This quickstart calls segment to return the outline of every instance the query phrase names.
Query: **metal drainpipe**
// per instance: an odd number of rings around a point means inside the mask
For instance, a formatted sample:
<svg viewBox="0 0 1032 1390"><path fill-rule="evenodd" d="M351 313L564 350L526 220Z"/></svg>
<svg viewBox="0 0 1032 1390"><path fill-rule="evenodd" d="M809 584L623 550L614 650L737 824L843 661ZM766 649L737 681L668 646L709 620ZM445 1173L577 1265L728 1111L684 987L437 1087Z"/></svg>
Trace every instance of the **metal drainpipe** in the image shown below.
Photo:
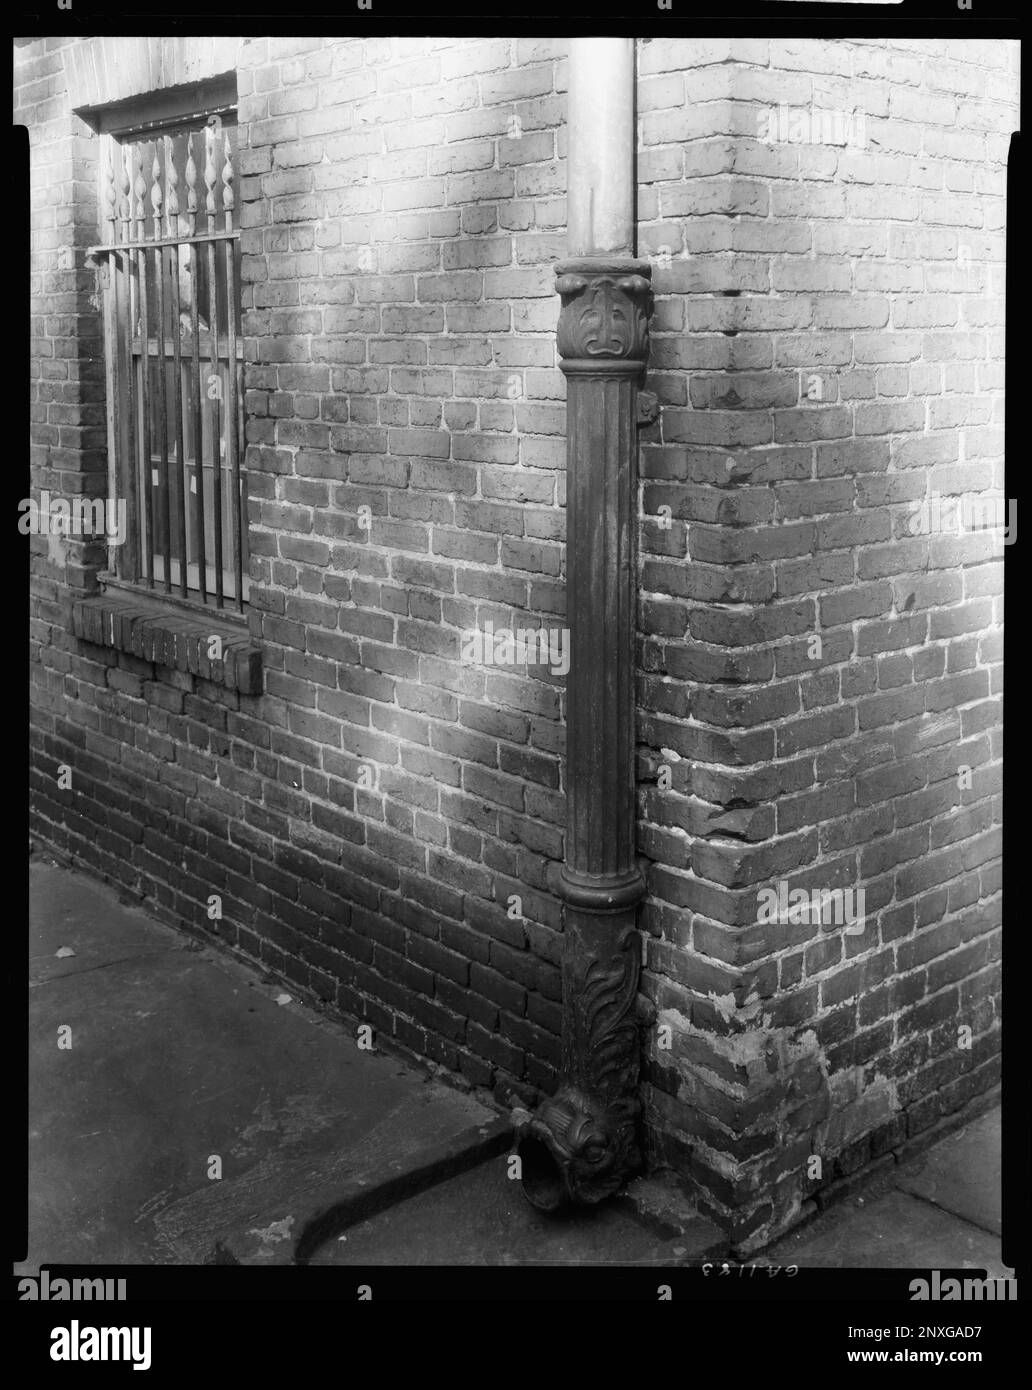
<svg viewBox="0 0 1032 1390"><path fill-rule="evenodd" d="M558 346L567 385L567 623L570 630L571 662L567 680L566 828L565 857L554 884L564 903L562 1069L557 1093L517 1126L523 1193L540 1210L598 1202L618 1190L641 1162L638 1145L640 1032L635 1008L641 960L635 913L646 888L636 860L634 651L636 594L638 389L645 369L651 308L650 265L635 258L635 74L633 38L572 39L568 126L568 258L556 267L560 306Z"/></svg>

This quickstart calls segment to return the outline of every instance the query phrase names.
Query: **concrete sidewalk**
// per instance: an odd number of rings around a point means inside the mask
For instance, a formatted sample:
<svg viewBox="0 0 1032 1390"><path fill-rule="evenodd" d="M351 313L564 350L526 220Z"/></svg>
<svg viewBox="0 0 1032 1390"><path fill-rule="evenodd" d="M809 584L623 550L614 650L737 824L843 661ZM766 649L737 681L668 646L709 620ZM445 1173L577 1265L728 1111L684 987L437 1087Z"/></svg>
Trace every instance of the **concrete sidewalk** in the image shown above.
<svg viewBox="0 0 1032 1390"><path fill-rule="evenodd" d="M32 921L30 1021L30 1253L18 1272L34 1273L41 1263L130 1264L285 1263L299 1257L321 1264L690 1264L724 1257L727 1245L716 1226L674 1201L660 1180L640 1181L618 1202L561 1218L543 1216L528 1205L505 1160L512 1136L507 1117L388 1054L360 1051L346 1027L283 997L286 991L242 964L162 925L103 886L38 854L30 862ZM983 1268L1000 1278L999 1114L994 1110L904 1164L884 1167L872 1182L754 1260L758 1263L848 1267ZM71 1028L71 1049L56 1046L60 1027ZM217 1155L222 1178L208 1176Z"/></svg>
<svg viewBox="0 0 1032 1390"><path fill-rule="evenodd" d="M909 1160L884 1170L855 1194L833 1206L814 1221L766 1250L766 1262L814 1267L871 1268L985 1268L992 1277L1006 1277L1014 1273L1001 1263L1001 1114L997 1106Z"/></svg>
<svg viewBox="0 0 1032 1390"><path fill-rule="evenodd" d="M288 999L286 991L245 966L123 905L109 889L38 854L30 860L30 1247L24 1273L45 1262L198 1264L216 1258L252 1262L288 1260L315 1216L346 1221L509 1147L511 1126L497 1111L382 1052L362 1051L343 1027ZM71 1048L57 1046L61 1028L71 1029Z"/></svg>
<svg viewBox="0 0 1032 1390"><path fill-rule="evenodd" d="M682 1265L725 1256L715 1230L699 1217L680 1233L652 1234L626 1208L645 1204L634 1201L610 1204L573 1222L557 1222L529 1210L516 1184L507 1180L505 1158L498 1158L355 1225L320 1249L314 1264L530 1264L605 1263ZM984 1268L996 1279L1011 1274L1000 1258L999 1110L993 1111L830 1208L826 1213L747 1262L760 1265L856 1268Z"/></svg>

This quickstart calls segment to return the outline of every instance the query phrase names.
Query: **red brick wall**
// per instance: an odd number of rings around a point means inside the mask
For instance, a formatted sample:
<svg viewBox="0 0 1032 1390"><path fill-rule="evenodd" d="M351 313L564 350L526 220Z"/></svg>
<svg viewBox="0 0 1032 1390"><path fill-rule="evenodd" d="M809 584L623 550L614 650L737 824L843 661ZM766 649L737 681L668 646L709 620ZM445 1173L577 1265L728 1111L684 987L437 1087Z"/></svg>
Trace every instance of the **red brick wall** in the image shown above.
<svg viewBox="0 0 1032 1390"><path fill-rule="evenodd" d="M1003 170L1016 93L1010 50L989 44L664 42L639 44L639 248L653 261L657 300L650 379L663 416L643 433L639 709L641 848L649 863L647 990L660 1012L645 1049L647 1117L653 1161L672 1163L745 1248L788 1224L843 1175L919 1132L993 1083L997 1037L1000 564L986 536L903 538L907 507L929 491L964 495L1001 487ZM100 561L34 541L34 813L39 835L169 916L252 957L296 989L502 1097L552 1087L558 1062L560 917L544 872L562 853L563 678L463 665L459 633L475 624L559 626L563 621L564 381L555 364L553 263L564 252L564 44L540 39L253 39L239 45L240 177L254 628L263 648L265 695L251 698L71 638L68 600ZM96 238L92 183L53 185L42 159L94 143L66 109L51 40L18 50L19 118L31 123L39 216L74 216L78 247ZM866 888L866 933L756 925L758 890L784 877L794 885ZM864 108L867 148L762 140L756 120L776 104L810 105L816 80L823 104ZM55 263L69 237L45 220L34 231L34 312L48 323L35 364L36 410L55 411L46 344L65 338ZM76 268L68 370L88 374L74 429L102 425L94 275ZM73 479L104 466L103 436L65 440L58 410L34 425L35 488L65 459ZM73 791L54 789L59 762L74 765ZM209 894L224 897L224 921L207 920ZM956 1048L958 1023L972 1027L972 1049ZM972 788L956 788L959 764L972 765ZM799 398L816 374L823 399Z"/></svg>

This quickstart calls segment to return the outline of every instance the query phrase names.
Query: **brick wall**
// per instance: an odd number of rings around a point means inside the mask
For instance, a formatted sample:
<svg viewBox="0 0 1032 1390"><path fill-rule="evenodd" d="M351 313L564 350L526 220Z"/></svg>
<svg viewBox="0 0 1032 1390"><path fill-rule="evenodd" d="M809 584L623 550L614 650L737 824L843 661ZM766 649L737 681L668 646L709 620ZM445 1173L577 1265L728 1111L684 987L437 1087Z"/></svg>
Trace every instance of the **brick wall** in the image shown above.
<svg viewBox="0 0 1032 1390"><path fill-rule="evenodd" d="M97 221L95 140L92 131L68 109L63 57L76 41L52 38L15 48L16 82L14 120L29 127L31 180L29 216L32 254L30 293L30 341L31 463L34 485L64 496L105 495L107 474L103 351L94 275L84 268L84 248L96 241ZM93 544L71 541L66 548L32 537L35 592L42 602L53 605L59 586L88 587L105 552ZM57 674L68 671L67 661L50 667ZM46 633L33 629L34 645ZM45 617L58 618L58 609L49 609Z"/></svg>
<svg viewBox="0 0 1032 1390"><path fill-rule="evenodd" d="M70 591L48 593L37 553L34 811L39 835L172 918L238 949L305 992L475 1084L528 1097L554 1082L559 1029L558 904L543 886L546 864L561 857L562 677L480 670L460 662L459 633L479 622L562 623L563 381L555 367L553 261L561 253L564 205L562 44L533 40L247 40L239 45L240 181L254 629L262 638L265 696L252 697L70 637ZM49 48L40 40L19 52L20 118L38 127L31 83ZM100 315L92 308L78 350L98 371ZM86 140L91 133L69 114L63 70L55 65L48 96ZM32 171L39 197L72 203L38 159ZM95 202L80 204L81 247L97 239ZM37 430L37 467L44 468L57 441ZM58 765L74 767L72 789L55 789ZM208 921L209 895L223 898L223 920ZM44 266L48 247L37 234L33 263ZM81 270L85 295L97 292L94 274Z"/></svg>
<svg viewBox="0 0 1032 1390"><path fill-rule="evenodd" d="M995 1076L1000 566L986 536L904 538L900 529L917 498L1001 489L1003 177L1016 85L1009 48L980 44L667 42L639 45L639 249L653 261L657 299L650 380L664 411L643 434L639 709L641 849L649 864L647 991L660 1013L646 1044L646 1105L652 1161L671 1163L744 1248L794 1220L828 1185L989 1086ZM33 812L40 837L173 919L248 956L310 998L504 1099L552 1087L558 1062L560 914L544 875L562 851L563 677L464 665L460 634L473 626L563 623L564 381L555 364L553 262L564 253L565 62L558 40L245 39L237 51L253 634L261 641L265 694L253 697L71 637L69 607L103 559L53 540L33 540ZM96 142L69 111L56 40L17 50L18 115L33 131L35 313L45 320L34 362L34 487L97 492L105 464L94 274L56 261L97 236L93 186L70 162ZM758 890L784 877L792 885L866 888L865 934L756 924ZM821 104L864 109L867 147L756 138L772 105L810 106L818 83ZM58 186L43 160L61 157L70 173ZM72 790L56 789L60 763L74 767ZM958 1022L972 1027L971 1050L956 1048ZM224 919L208 921L210 894L223 897Z"/></svg>
<svg viewBox="0 0 1032 1390"><path fill-rule="evenodd" d="M241 842L271 859L285 840L334 874L324 885L354 901L347 931L335 926L334 951L318 962L339 1006L484 1086L499 1078L549 1087L558 1058L558 906L543 885L548 862L561 856L561 678L482 670L460 662L460 633L490 620L498 627L562 621L563 430L562 377L555 369L553 262L562 249L564 65L558 43L520 40L313 40L247 42L239 63L245 333L256 343L248 380L252 564L267 676L262 716L272 727L251 786L256 813ZM302 960L314 922L303 918L281 944ZM297 861L291 861L270 886L288 896Z"/></svg>
<svg viewBox="0 0 1032 1390"><path fill-rule="evenodd" d="M1009 44L765 41L644 42L639 63L641 251L656 259L657 306L651 378L665 406L643 459L642 594L642 847L654 862L645 921L651 937L647 986L668 1029L649 1045L649 1100L657 1152L694 1175L743 1248L760 1244L867 1161L889 1152L991 1085L999 1070L1001 545L986 533L922 534L913 510L923 499L1002 498L1004 195L1009 132L1016 127L1016 48ZM863 932L806 921L758 924L759 891L785 881L789 889L864 888ZM841 126L796 119L815 110L840 114Z"/></svg>

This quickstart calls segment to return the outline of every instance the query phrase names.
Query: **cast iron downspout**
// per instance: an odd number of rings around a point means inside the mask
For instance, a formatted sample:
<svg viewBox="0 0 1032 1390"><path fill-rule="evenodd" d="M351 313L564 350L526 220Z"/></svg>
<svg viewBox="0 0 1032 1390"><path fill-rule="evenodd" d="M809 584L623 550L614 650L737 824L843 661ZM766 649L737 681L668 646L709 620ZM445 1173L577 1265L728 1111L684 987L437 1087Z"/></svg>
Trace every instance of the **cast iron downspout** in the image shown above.
<svg viewBox="0 0 1032 1390"><path fill-rule="evenodd" d="M641 963L635 912L646 888L636 861L634 686L637 506L637 396L648 352L651 267L634 258L635 131L633 39L573 39L571 47L568 184L568 259L556 267L561 307L557 343L567 384L567 622L570 629L571 663L567 681L566 827L565 858L554 884L564 902L562 1071L557 1093L520 1125L518 1142L523 1190L535 1207L551 1211L567 1202L595 1203L618 1190L641 1162L637 1139L640 1034L635 1005Z"/></svg>

